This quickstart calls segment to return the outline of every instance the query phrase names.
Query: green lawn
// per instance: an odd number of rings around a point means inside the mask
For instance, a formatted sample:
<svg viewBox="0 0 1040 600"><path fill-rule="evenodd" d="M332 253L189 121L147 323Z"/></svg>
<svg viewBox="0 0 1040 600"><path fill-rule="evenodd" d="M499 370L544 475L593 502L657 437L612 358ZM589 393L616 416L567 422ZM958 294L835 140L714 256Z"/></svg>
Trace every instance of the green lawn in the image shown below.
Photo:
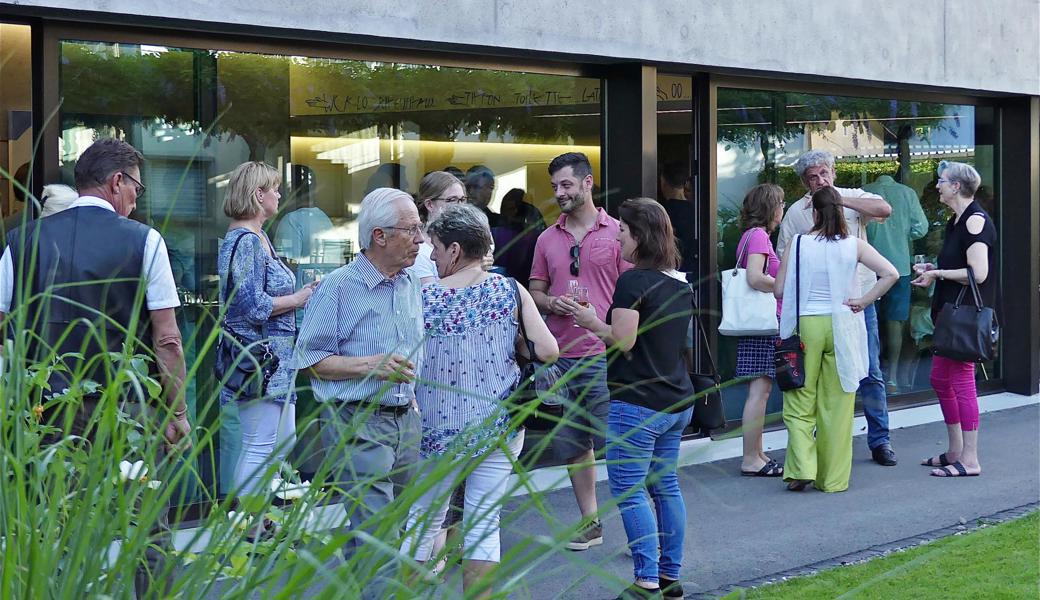
<svg viewBox="0 0 1040 600"><path fill-rule="evenodd" d="M831 569L812 576L795 578L785 582L751 590L739 590L726 596L728 600L746 598L750 600L781 599L881 599L885 598L922 600L973 599L1040 599L1040 512L1034 512L1025 517L962 535L951 536L901 552L859 564Z"/></svg>

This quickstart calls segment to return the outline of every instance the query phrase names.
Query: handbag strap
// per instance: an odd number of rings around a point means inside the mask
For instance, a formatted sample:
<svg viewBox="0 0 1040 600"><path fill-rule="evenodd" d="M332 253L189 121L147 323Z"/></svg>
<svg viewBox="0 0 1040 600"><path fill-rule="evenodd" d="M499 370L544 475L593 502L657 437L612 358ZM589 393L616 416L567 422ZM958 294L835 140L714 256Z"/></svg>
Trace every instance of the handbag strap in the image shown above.
<svg viewBox="0 0 1040 600"><path fill-rule="evenodd" d="M517 308L518 326L520 334L529 353L529 360L534 360L535 358L533 343L531 342L526 333L526 328L524 324L523 313L523 301L522 296L519 290L518 284L515 278L507 277L513 292Z"/></svg>
<svg viewBox="0 0 1040 600"><path fill-rule="evenodd" d="M738 245L736 261L733 270L735 274L740 267L741 257L745 258L745 264L743 268L747 269L747 263L749 251L748 248L750 244L751 231L761 228L755 226L754 228L748 229L742 237L741 241ZM763 269L763 273L768 272L768 259L764 262Z"/></svg>
<svg viewBox="0 0 1040 600"><path fill-rule="evenodd" d="M795 266L796 318L795 334L799 332L800 318L800 241L803 235L798 235L795 240Z"/></svg>
<svg viewBox="0 0 1040 600"><path fill-rule="evenodd" d="M699 330L700 334L708 360L712 377L718 385L720 382L720 377L710 347L710 343L707 336L700 317L700 312L695 299L695 294L692 283L688 282L688 286L691 292L691 304L693 311L692 318L694 321L694 326Z"/></svg>
<svg viewBox="0 0 1040 600"><path fill-rule="evenodd" d="M972 293L972 297L977 311L981 311L984 307L980 290L976 281L973 270L971 266L966 266L968 284L963 286L959 292L954 307L959 308L962 303L965 293L969 288Z"/></svg>

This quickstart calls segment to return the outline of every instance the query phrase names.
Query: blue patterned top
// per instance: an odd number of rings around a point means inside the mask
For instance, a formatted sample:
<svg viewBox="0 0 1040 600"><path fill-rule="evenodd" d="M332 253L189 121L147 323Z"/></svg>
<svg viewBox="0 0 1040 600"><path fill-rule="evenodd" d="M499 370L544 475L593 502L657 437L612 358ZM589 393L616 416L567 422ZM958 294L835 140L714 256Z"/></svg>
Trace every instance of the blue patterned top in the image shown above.
<svg viewBox="0 0 1040 600"><path fill-rule="evenodd" d="M425 357L416 396L422 417L421 456L452 454L460 458L479 455L491 449L508 430L509 415L501 400L508 397L521 375L514 356L517 327L515 297L509 279L491 273L483 282L464 288L447 288L436 282L423 286L424 326L427 337Z"/></svg>
<svg viewBox="0 0 1040 600"><path fill-rule="evenodd" d="M232 298L226 312L226 325L245 341L252 342L262 339L262 328L266 324L269 341L275 354L279 359L279 365L267 387L270 400L295 402L294 370L290 367L296 331L295 311L289 311L272 317L273 297L289 295L295 292L295 275L278 257L269 254L258 236L246 228L234 228L225 236L218 251L218 268L222 303L229 267L232 273ZM222 388L219 399L224 403L234 400L236 396ZM234 256L234 265L228 265L235 242L242 237ZM266 287L263 279L266 272Z"/></svg>

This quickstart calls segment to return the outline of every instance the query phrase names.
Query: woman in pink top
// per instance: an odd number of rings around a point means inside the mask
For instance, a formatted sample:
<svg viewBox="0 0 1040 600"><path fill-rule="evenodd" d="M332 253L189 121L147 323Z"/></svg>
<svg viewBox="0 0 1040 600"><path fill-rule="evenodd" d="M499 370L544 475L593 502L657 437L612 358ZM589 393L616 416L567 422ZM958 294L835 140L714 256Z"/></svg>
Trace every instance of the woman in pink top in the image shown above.
<svg viewBox="0 0 1040 600"><path fill-rule="evenodd" d="M763 452L762 435L766 404L771 391L775 374L774 353L777 335L767 336L747 336L738 338L736 377L752 377L742 416L743 438L743 459L741 465L741 474L747 476L778 477L783 475L783 467ZM773 184L760 184L751 189L744 198L740 216L741 227L745 230L737 247L737 266L746 268L748 284L755 290L772 293L774 280L780 265L769 236L779 225L783 216L783 189Z"/></svg>

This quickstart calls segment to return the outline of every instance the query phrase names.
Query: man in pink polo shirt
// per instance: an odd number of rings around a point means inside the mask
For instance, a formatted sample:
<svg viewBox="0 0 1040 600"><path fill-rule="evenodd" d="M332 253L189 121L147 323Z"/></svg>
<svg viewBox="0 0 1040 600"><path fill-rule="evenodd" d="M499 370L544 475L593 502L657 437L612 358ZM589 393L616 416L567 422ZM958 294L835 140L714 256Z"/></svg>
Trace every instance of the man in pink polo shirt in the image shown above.
<svg viewBox="0 0 1040 600"><path fill-rule="evenodd" d="M542 313L547 315L547 324L560 346L559 366L571 374L564 393L567 410L563 424L553 432L552 449L556 459L568 462L572 486L582 517L589 522L567 546L570 550L584 550L603 542L595 488L595 450L603 449L605 425L609 407L605 346L598 337L575 325L573 314L582 307L568 295L568 284L572 280L589 289L589 301L601 319L605 319L610 306L618 276L633 265L622 260L618 237L619 223L602 209L597 209L592 202L593 175L588 158L583 153L569 152L556 157L548 167L554 193L562 214L556 223L541 234L536 243L529 288L535 302Z"/></svg>

